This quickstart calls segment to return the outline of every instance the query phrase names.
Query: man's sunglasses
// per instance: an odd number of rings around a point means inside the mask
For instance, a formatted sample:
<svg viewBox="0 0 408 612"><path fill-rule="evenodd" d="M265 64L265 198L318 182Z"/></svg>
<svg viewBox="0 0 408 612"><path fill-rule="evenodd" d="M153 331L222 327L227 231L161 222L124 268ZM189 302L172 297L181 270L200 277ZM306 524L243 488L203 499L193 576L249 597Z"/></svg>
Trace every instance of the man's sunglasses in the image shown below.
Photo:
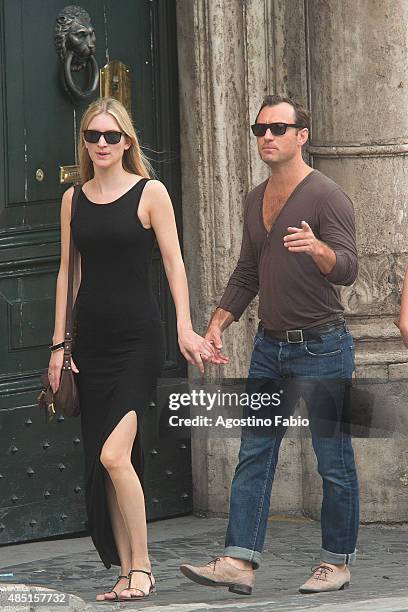
<svg viewBox="0 0 408 612"><path fill-rule="evenodd" d="M106 143L109 144L118 144L120 141L123 133L119 131L109 131L103 132L95 130L84 130L83 134L85 140L89 143L98 143L101 136L103 135Z"/></svg>
<svg viewBox="0 0 408 612"><path fill-rule="evenodd" d="M251 126L252 132L256 137L260 137L265 135L267 130L270 129L271 133L275 136L280 136L285 134L288 127L299 128L305 128L305 126L298 124L289 124L281 122L277 122L273 123L256 123Z"/></svg>

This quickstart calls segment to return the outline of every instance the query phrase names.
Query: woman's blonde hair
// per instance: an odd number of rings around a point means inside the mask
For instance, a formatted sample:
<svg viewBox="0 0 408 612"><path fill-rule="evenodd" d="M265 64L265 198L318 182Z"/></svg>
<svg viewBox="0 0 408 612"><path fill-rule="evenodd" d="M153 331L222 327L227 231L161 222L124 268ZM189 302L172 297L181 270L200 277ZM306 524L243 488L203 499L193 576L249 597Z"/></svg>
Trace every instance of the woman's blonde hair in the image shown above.
<svg viewBox="0 0 408 612"><path fill-rule="evenodd" d="M130 148L124 151L122 162L123 167L127 172L149 178L154 177L154 171L150 163L141 150L134 126L127 110L117 99L106 97L97 100L89 105L82 118L80 126L78 146L79 168L80 172L81 182L84 183L94 177L94 168L83 139L83 131L87 129L90 123L95 116L102 113L109 113L115 118L121 131L131 140L131 144Z"/></svg>

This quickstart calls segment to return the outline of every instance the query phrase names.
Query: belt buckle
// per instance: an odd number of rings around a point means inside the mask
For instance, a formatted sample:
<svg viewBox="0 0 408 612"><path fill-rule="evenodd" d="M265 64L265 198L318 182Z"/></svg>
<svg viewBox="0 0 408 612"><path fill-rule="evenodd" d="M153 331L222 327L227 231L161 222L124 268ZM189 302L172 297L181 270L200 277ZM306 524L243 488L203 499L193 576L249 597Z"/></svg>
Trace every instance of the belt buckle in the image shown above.
<svg viewBox="0 0 408 612"><path fill-rule="evenodd" d="M290 343L300 343L304 342L303 333L304 332L300 329L298 330L287 330L286 333L287 342Z"/></svg>

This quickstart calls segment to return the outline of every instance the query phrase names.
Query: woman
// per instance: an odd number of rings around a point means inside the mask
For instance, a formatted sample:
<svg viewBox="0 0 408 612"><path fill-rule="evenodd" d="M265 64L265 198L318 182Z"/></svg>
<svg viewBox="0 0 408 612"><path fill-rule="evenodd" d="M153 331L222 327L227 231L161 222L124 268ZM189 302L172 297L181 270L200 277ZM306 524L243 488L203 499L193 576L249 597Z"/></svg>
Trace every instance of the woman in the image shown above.
<svg viewBox="0 0 408 612"><path fill-rule="evenodd" d="M121 565L121 573L111 591L99 594L96 600L133 599L147 596L155 586L148 554L144 497L141 482L142 468L138 424L156 383L164 361L162 332L159 310L152 291L150 266L155 236L158 242L176 309L179 347L186 360L204 372L203 361L214 356L213 345L193 331L190 316L187 281L180 250L172 204L165 187L160 181L150 179L150 167L142 153L130 118L125 108L116 99L106 98L92 103L84 115L80 126L79 149L81 187L71 225L73 238L81 257L80 286L76 302L77 326L72 365L78 381L85 460L86 505L90 532L96 548L105 566ZM61 212L61 263L57 281L55 326L53 346L64 340L71 206L74 189L70 188L63 194ZM63 357L63 350L54 350L51 354L49 369L50 382L54 391L58 388Z"/></svg>

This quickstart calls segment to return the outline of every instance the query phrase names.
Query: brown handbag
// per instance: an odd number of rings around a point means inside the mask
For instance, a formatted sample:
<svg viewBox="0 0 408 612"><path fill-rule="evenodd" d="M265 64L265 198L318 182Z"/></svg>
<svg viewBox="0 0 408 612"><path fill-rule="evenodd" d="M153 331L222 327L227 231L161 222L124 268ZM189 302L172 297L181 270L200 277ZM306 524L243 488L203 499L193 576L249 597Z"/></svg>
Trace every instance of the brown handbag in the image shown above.
<svg viewBox="0 0 408 612"><path fill-rule="evenodd" d="M74 269L77 256L77 251L72 238L72 231L70 231L69 259L66 310L65 334L64 343L64 356L59 385L58 389L55 394L51 387L48 376L48 370L41 375L42 389L37 399L39 408L44 410L46 421L51 421L57 412L61 412L64 416L71 417L77 417L80 413L79 396L74 374L71 368L72 342L73 341L72 322L73 296L73 287ZM71 207L71 222L73 218L81 186L77 185L74 188Z"/></svg>

